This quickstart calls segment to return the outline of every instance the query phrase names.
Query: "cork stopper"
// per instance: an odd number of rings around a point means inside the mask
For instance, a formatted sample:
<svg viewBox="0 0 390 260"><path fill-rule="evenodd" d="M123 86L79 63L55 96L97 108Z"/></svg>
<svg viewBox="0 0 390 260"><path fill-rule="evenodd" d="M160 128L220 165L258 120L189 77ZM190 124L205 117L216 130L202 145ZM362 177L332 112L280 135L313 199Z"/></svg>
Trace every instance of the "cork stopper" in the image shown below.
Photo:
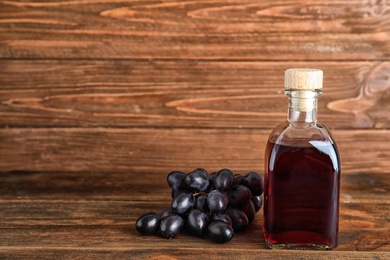
<svg viewBox="0 0 390 260"><path fill-rule="evenodd" d="M323 71L318 69L300 68L295 68L291 69L287 69L285 72L285 88L288 89L293 89L310 90L321 89L323 85L322 83L323 81Z"/></svg>

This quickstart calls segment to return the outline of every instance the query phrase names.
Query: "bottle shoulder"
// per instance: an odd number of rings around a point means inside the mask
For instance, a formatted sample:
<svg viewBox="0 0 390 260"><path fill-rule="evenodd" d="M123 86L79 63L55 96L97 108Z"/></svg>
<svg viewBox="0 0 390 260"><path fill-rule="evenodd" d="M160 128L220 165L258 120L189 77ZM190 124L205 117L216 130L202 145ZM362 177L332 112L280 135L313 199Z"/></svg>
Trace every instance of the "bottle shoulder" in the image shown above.
<svg viewBox="0 0 390 260"><path fill-rule="evenodd" d="M319 123L297 124L294 125L287 121L285 121L277 126L271 133L268 140L271 143L282 145L291 146L311 146L314 140L318 143L325 143L336 144L329 129L324 125Z"/></svg>
<svg viewBox="0 0 390 260"><path fill-rule="evenodd" d="M276 127L269 136L265 151L265 163L266 171L269 169L274 169L275 165L280 162L281 156L285 155L292 156L293 152L297 161L305 160L315 151L319 151L328 156L334 170L338 173L340 172L340 158L337 146L328 128L321 124L315 124L297 127L292 125L288 122L285 122ZM308 157L295 156L300 153L308 153ZM314 166L315 161L312 161Z"/></svg>

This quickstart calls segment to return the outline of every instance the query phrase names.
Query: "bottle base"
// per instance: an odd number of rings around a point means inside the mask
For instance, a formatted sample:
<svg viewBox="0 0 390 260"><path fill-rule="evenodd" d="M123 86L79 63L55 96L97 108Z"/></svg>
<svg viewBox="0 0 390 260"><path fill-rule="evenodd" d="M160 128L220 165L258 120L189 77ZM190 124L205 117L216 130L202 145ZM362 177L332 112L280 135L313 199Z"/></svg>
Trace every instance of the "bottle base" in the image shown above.
<svg viewBox="0 0 390 260"><path fill-rule="evenodd" d="M266 245L270 248L273 249L278 249L297 250L321 250L325 251L327 250L331 250L336 247L338 246L336 245L326 245L307 243L295 243L277 244L273 244L271 243L267 240L265 240Z"/></svg>
<svg viewBox="0 0 390 260"><path fill-rule="evenodd" d="M337 239L337 235L335 239L329 239L322 235L313 232L301 231L290 231L277 234L270 234L265 231L265 242L268 247L272 249L279 249L302 250L331 250L338 246Z"/></svg>

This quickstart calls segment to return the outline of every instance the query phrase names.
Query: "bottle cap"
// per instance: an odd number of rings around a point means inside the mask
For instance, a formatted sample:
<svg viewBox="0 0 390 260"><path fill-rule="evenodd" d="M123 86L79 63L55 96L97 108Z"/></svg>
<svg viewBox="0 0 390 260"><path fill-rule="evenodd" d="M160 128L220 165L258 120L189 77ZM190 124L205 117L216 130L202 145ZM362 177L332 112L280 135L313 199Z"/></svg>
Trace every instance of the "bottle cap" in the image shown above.
<svg viewBox="0 0 390 260"><path fill-rule="evenodd" d="M323 71L318 69L300 68L295 68L291 69L287 69L285 72L285 88L288 89L295 89L310 90L321 89L323 85Z"/></svg>

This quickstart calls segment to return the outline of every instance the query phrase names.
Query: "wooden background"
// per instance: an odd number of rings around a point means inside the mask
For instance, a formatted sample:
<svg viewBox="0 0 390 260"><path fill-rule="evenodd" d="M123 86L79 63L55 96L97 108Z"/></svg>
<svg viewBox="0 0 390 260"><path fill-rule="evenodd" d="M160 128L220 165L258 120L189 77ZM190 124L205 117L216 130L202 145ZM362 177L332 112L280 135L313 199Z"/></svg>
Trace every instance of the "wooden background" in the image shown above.
<svg viewBox="0 0 390 260"><path fill-rule="evenodd" d="M287 257L284 252L266 250L261 231L262 217L259 213L251 230L239 235L226 247L184 235L171 241L137 235L133 227L138 216L147 211L164 209L169 204L170 196L164 177L172 170L189 171L196 167L203 167L211 172L227 166L239 174L254 170L263 173L263 154L268 135L275 126L286 118L287 100L283 93L283 74L285 69L293 67L321 68L324 72L324 93L319 102L319 120L331 128L340 150L342 163L340 246L328 254L313 252L288 252L289 258L390 258L390 195L390 2L386 0L303 1L297 0L266 1L250 0L177 1L97 0L20 1L6 0L0 3L0 255L6 257L47 258L142 258L157 257L190 258L191 254L205 254L209 257Z"/></svg>

